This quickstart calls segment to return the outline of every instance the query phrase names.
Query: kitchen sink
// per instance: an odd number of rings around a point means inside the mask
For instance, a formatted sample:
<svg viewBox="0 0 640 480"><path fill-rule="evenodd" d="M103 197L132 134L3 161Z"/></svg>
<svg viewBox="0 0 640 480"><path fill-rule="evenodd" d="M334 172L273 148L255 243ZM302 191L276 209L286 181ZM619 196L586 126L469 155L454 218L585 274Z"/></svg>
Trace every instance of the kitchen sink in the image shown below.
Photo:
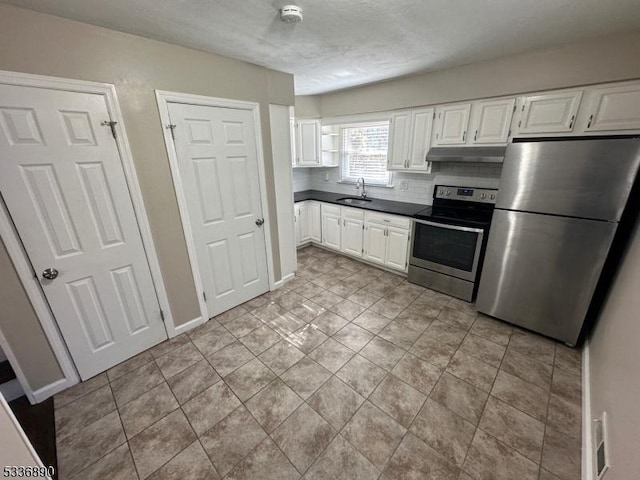
<svg viewBox="0 0 640 480"><path fill-rule="evenodd" d="M353 205L365 205L372 200L360 197L343 197L336 200L338 201Z"/></svg>

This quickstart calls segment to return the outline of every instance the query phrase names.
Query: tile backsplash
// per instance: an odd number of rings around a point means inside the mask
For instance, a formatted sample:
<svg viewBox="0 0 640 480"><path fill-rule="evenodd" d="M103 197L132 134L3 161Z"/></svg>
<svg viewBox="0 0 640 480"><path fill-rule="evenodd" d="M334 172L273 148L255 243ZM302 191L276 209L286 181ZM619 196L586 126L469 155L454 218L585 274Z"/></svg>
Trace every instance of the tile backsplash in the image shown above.
<svg viewBox="0 0 640 480"><path fill-rule="evenodd" d="M432 203L433 189L435 185L445 185L464 186L484 188L498 188L502 164L466 164L442 163L433 165L432 174L427 174L400 172L393 172L393 188L366 186L369 196L376 198L428 205ZM337 183L340 179L339 167L331 168L297 168L293 170L293 191L299 191L311 189L346 194L356 194L355 185ZM400 188L406 180L406 190ZM327 175L329 180L324 180Z"/></svg>

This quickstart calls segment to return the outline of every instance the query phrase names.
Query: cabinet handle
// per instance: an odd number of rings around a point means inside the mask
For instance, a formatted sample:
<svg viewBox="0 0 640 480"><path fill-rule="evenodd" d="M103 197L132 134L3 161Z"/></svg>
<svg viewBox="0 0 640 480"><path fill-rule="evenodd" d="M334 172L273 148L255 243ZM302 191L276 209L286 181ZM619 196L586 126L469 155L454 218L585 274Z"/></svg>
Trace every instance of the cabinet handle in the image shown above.
<svg viewBox="0 0 640 480"><path fill-rule="evenodd" d="M474 136L474 141L478 140L477 139L478 130L476 130Z"/></svg>
<svg viewBox="0 0 640 480"><path fill-rule="evenodd" d="M569 127L569 129L572 129L575 118L575 115L572 115Z"/></svg>
<svg viewBox="0 0 640 480"><path fill-rule="evenodd" d="M466 140L466 135L467 131L466 130L463 132L463 136L462 140L463 144Z"/></svg>
<svg viewBox="0 0 640 480"><path fill-rule="evenodd" d="M593 118L593 114L591 115L590 116L588 120L587 128L588 130L591 126Z"/></svg>

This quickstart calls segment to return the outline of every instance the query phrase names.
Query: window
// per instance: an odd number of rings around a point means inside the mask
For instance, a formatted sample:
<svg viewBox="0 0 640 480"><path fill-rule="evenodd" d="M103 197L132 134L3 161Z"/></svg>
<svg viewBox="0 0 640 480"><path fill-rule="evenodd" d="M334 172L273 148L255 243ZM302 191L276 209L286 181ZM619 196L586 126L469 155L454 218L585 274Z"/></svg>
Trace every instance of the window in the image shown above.
<svg viewBox="0 0 640 480"><path fill-rule="evenodd" d="M391 174L387 170L387 159L389 132L389 122L370 123L353 125L344 125L340 127L341 151L341 180L347 182L355 182L363 176L368 185L389 185L391 181Z"/></svg>

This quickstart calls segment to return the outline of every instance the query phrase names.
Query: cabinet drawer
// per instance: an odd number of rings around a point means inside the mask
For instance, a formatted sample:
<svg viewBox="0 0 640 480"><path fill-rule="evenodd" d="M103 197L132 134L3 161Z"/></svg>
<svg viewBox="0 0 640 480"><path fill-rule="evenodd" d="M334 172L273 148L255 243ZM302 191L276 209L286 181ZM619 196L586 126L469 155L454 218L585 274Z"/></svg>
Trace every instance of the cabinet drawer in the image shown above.
<svg viewBox="0 0 640 480"><path fill-rule="evenodd" d="M365 216L365 221L370 223L374 223L389 226L393 226L398 228L409 229L411 224L411 219L408 217L393 215L377 213L367 212Z"/></svg>
<svg viewBox="0 0 640 480"><path fill-rule="evenodd" d="M363 220L364 218L364 211L361 209L342 207L342 217L344 218L358 220Z"/></svg>
<svg viewBox="0 0 640 480"><path fill-rule="evenodd" d="M321 203L321 209L322 215L330 215L340 217L341 215L341 207L330 204L325 203Z"/></svg>

